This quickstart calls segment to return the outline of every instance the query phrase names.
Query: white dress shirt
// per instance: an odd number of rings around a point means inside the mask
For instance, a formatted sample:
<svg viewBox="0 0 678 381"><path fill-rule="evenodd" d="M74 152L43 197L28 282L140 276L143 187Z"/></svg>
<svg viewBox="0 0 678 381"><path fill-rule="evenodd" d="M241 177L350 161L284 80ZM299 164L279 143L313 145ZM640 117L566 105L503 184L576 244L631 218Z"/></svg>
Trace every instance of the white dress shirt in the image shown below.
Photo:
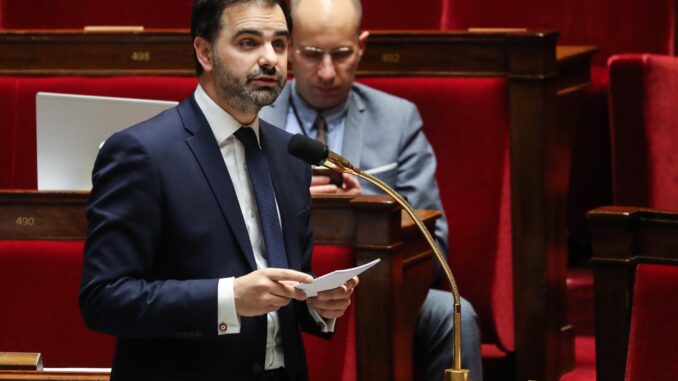
<svg viewBox="0 0 678 381"><path fill-rule="evenodd" d="M254 258L258 269L267 268L267 263L265 252L265 245L261 228L257 206L246 162L244 145L233 135L242 126L239 122L214 102L199 84L194 94L196 102L210 126L218 144L236 193L238 201L245 223L254 254ZM217 328L218 334L236 334L240 332L240 319L236 312L233 289L234 277L220 279L218 283L218 311ZM274 369L284 366L284 360L282 346L282 338L277 312L267 313L267 341L266 348L265 369ZM335 319L326 321L319 316L316 311L309 307L309 311L318 322L322 324L324 332L330 332L334 330ZM250 126L254 131L259 142L259 122L258 117Z"/></svg>

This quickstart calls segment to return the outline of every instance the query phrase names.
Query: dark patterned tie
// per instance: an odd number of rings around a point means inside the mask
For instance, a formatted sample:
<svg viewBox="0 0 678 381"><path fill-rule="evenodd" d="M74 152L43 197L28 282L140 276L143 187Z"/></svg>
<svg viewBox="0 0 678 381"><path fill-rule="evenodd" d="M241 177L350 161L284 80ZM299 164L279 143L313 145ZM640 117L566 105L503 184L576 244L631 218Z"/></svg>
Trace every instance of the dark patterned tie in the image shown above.
<svg viewBox="0 0 678 381"><path fill-rule="evenodd" d="M266 157L260 148L253 130L248 127L241 127L235 134L236 138L244 145L246 152L246 160L257 204L261 227L264 239L268 260L268 267L284 268L288 268L287 257L275 200L274 191L271 179L271 175Z"/></svg>
<svg viewBox="0 0 678 381"><path fill-rule="evenodd" d="M319 112L314 122L312 127L316 130L316 139L326 145L328 145L327 134L327 125L325 120L321 113Z"/></svg>

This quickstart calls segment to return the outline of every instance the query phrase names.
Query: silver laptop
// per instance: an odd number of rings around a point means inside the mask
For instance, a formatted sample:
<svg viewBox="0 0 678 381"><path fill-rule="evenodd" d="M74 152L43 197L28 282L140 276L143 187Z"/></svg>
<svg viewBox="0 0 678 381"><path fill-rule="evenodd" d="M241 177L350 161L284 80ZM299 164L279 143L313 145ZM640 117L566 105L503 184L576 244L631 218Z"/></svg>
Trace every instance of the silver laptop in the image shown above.
<svg viewBox="0 0 678 381"><path fill-rule="evenodd" d="M91 190L91 172L99 149L103 142L113 133L150 118L163 111L176 105L176 102L126 98L103 97L40 92L36 94L37 132L37 169L39 190Z"/></svg>

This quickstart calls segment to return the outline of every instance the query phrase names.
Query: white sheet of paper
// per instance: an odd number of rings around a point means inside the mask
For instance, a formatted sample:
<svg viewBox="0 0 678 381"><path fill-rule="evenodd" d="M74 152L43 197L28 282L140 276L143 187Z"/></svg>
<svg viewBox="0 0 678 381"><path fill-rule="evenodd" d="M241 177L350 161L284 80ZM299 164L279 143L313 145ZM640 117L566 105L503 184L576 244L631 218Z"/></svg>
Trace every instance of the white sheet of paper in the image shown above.
<svg viewBox="0 0 678 381"><path fill-rule="evenodd" d="M296 285L295 287L304 291L308 297L316 297L318 292L333 289L339 287L353 277L358 275L378 263L381 259L378 259L357 267L339 270L336 270L315 279L312 283L308 284L304 283Z"/></svg>

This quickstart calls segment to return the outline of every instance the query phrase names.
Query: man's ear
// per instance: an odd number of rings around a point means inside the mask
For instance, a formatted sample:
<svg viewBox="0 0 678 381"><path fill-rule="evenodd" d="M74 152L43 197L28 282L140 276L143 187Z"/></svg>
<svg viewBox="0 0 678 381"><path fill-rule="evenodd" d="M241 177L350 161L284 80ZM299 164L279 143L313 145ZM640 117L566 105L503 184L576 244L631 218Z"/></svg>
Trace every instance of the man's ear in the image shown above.
<svg viewBox="0 0 678 381"><path fill-rule="evenodd" d="M361 32L358 38L359 57L361 57L365 49L368 37L369 37L369 31L365 31L367 30Z"/></svg>
<svg viewBox="0 0 678 381"><path fill-rule="evenodd" d="M200 63L203 68L204 72L211 72L213 68L213 51L212 44L208 41L202 37L196 37L193 44L198 62Z"/></svg>

